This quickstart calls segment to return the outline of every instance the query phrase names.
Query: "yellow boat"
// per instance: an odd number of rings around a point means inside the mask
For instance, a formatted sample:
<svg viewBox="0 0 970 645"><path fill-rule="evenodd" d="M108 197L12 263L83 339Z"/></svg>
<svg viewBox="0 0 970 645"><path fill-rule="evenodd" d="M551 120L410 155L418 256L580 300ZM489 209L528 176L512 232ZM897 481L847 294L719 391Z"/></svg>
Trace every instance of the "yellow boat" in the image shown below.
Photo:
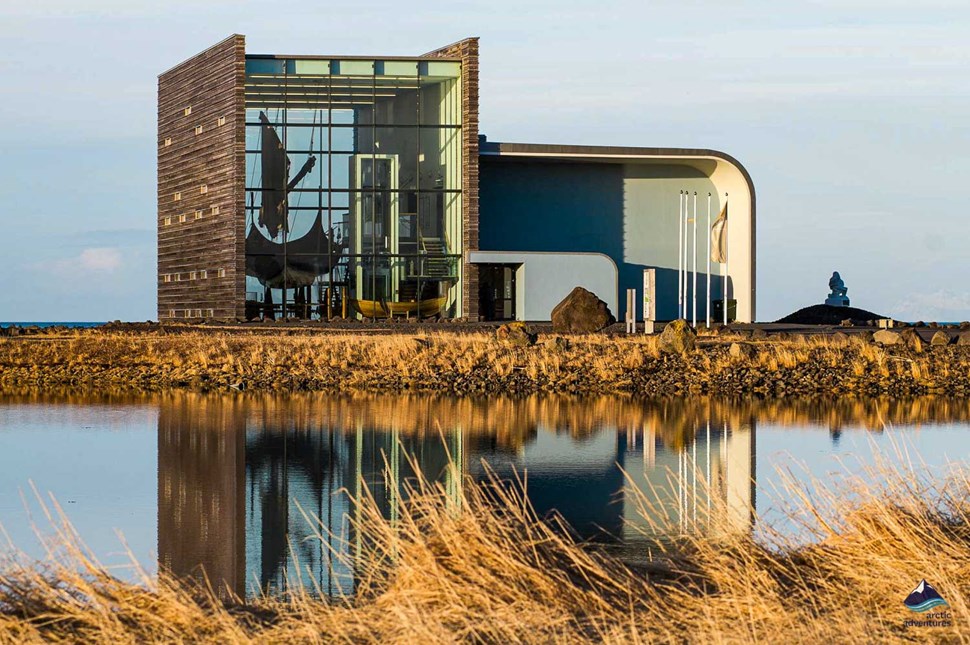
<svg viewBox="0 0 970 645"><path fill-rule="evenodd" d="M387 302L367 300L350 299L351 306L364 317L373 318L386 318L394 316L416 316L420 306L420 317L424 318L438 314L446 303L447 297L443 296L420 301L400 302L391 301Z"/></svg>

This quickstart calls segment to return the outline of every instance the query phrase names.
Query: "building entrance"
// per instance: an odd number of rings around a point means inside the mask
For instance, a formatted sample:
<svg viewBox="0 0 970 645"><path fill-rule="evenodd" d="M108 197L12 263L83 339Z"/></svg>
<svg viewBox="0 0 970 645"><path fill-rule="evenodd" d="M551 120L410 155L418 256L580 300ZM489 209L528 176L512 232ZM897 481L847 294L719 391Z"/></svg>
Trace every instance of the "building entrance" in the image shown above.
<svg viewBox="0 0 970 645"><path fill-rule="evenodd" d="M502 264L480 264L479 269L479 309L482 319L488 321L516 320L515 302L516 298L515 285L515 278L518 265Z"/></svg>

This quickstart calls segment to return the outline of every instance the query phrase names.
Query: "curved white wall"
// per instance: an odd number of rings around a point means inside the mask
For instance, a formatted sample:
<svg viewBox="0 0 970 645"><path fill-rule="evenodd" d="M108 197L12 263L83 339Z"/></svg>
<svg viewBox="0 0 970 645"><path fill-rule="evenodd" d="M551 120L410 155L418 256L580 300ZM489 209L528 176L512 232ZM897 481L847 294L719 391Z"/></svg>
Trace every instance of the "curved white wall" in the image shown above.
<svg viewBox="0 0 970 645"><path fill-rule="evenodd" d="M756 313L756 261L754 199L748 180L739 167L724 159L717 159L716 167L709 177L722 201L728 193L728 273L730 282L728 296L737 300L737 319L742 322L754 322Z"/></svg>

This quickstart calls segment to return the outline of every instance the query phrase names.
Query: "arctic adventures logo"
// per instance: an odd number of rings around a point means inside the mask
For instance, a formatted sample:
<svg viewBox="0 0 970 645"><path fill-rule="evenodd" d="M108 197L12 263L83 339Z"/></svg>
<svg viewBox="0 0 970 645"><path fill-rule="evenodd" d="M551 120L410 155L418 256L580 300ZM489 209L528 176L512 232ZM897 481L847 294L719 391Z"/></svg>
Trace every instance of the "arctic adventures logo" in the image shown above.
<svg viewBox="0 0 970 645"><path fill-rule="evenodd" d="M938 606L948 604L932 586L923 578L918 585L907 597L903 602L910 610L921 613Z"/></svg>
<svg viewBox="0 0 970 645"><path fill-rule="evenodd" d="M950 612L941 610L933 613L925 613L934 608L949 605L939 593L924 578L910 593L902 603L911 611L925 614L918 620L909 619L903 622L908 627L948 627L952 625Z"/></svg>

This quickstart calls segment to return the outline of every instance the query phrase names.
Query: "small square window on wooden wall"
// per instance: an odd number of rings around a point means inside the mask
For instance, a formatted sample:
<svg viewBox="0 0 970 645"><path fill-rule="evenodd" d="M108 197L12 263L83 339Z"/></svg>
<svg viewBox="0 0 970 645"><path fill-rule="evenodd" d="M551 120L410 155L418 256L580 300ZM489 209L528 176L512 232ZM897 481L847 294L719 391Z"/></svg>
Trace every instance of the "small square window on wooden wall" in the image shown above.
<svg viewBox="0 0 970 645"><path fill-rule="evenodd" d="M211 215L219 215L220 213L220 207L218 206L212 206L211 209Z"/></svg>
<svg viewBox="0 0 970 645"><path fill-rule="evenodd" d="M203 126L202 125L199 125L195 126L194 131L195 135L199 135L202 134L203 130Z"/></svg>
<svg viewBox="0 0 970 645"><path fill-rule="evenodd" d="M208 190L208 189L207 185L202 185L200 188L200 194L207 194Z"/></svg>
<svg viewBox="0 0 970 645"><path fill-rule="evenodd" d="M183 109L183 115L185 116L189 116L192 112L192 106L188 106Z"/></svg>
<svg viewBox="0 0 970 645"><path fill-rule="evenodd" d="M217 118L217 125L220 127L224 126L226 122L226 116L222 116Z"/></svg>
<svg viewBox="0 0 970 645"><path fill-rule="evenodd" d="M175 202L181 201L181 194L180 192L176 192L175 194L174 192L174 201L177 201Z"/></svg>
<svg viewBox="0 0 970 645"><path fill-rule="evenodd" d="M203 212L201 209L197 210L196 209L194 216L195 216L195 220L200 220L203 216Z"/></svg>
<svg viewBox="0 0 970 645"><path fill-rule="evenodd" d="M166 138L164 141L164 146L167 147L171 146L172 143L172 139L170 138Z"/></svg>
<svg viewBox="0 0 970 645"><path fill-rule="evenodd" d="M219 269L217 274L219 278L221 278L225 277L226 273L225 274L225 269Z"/></svg>

